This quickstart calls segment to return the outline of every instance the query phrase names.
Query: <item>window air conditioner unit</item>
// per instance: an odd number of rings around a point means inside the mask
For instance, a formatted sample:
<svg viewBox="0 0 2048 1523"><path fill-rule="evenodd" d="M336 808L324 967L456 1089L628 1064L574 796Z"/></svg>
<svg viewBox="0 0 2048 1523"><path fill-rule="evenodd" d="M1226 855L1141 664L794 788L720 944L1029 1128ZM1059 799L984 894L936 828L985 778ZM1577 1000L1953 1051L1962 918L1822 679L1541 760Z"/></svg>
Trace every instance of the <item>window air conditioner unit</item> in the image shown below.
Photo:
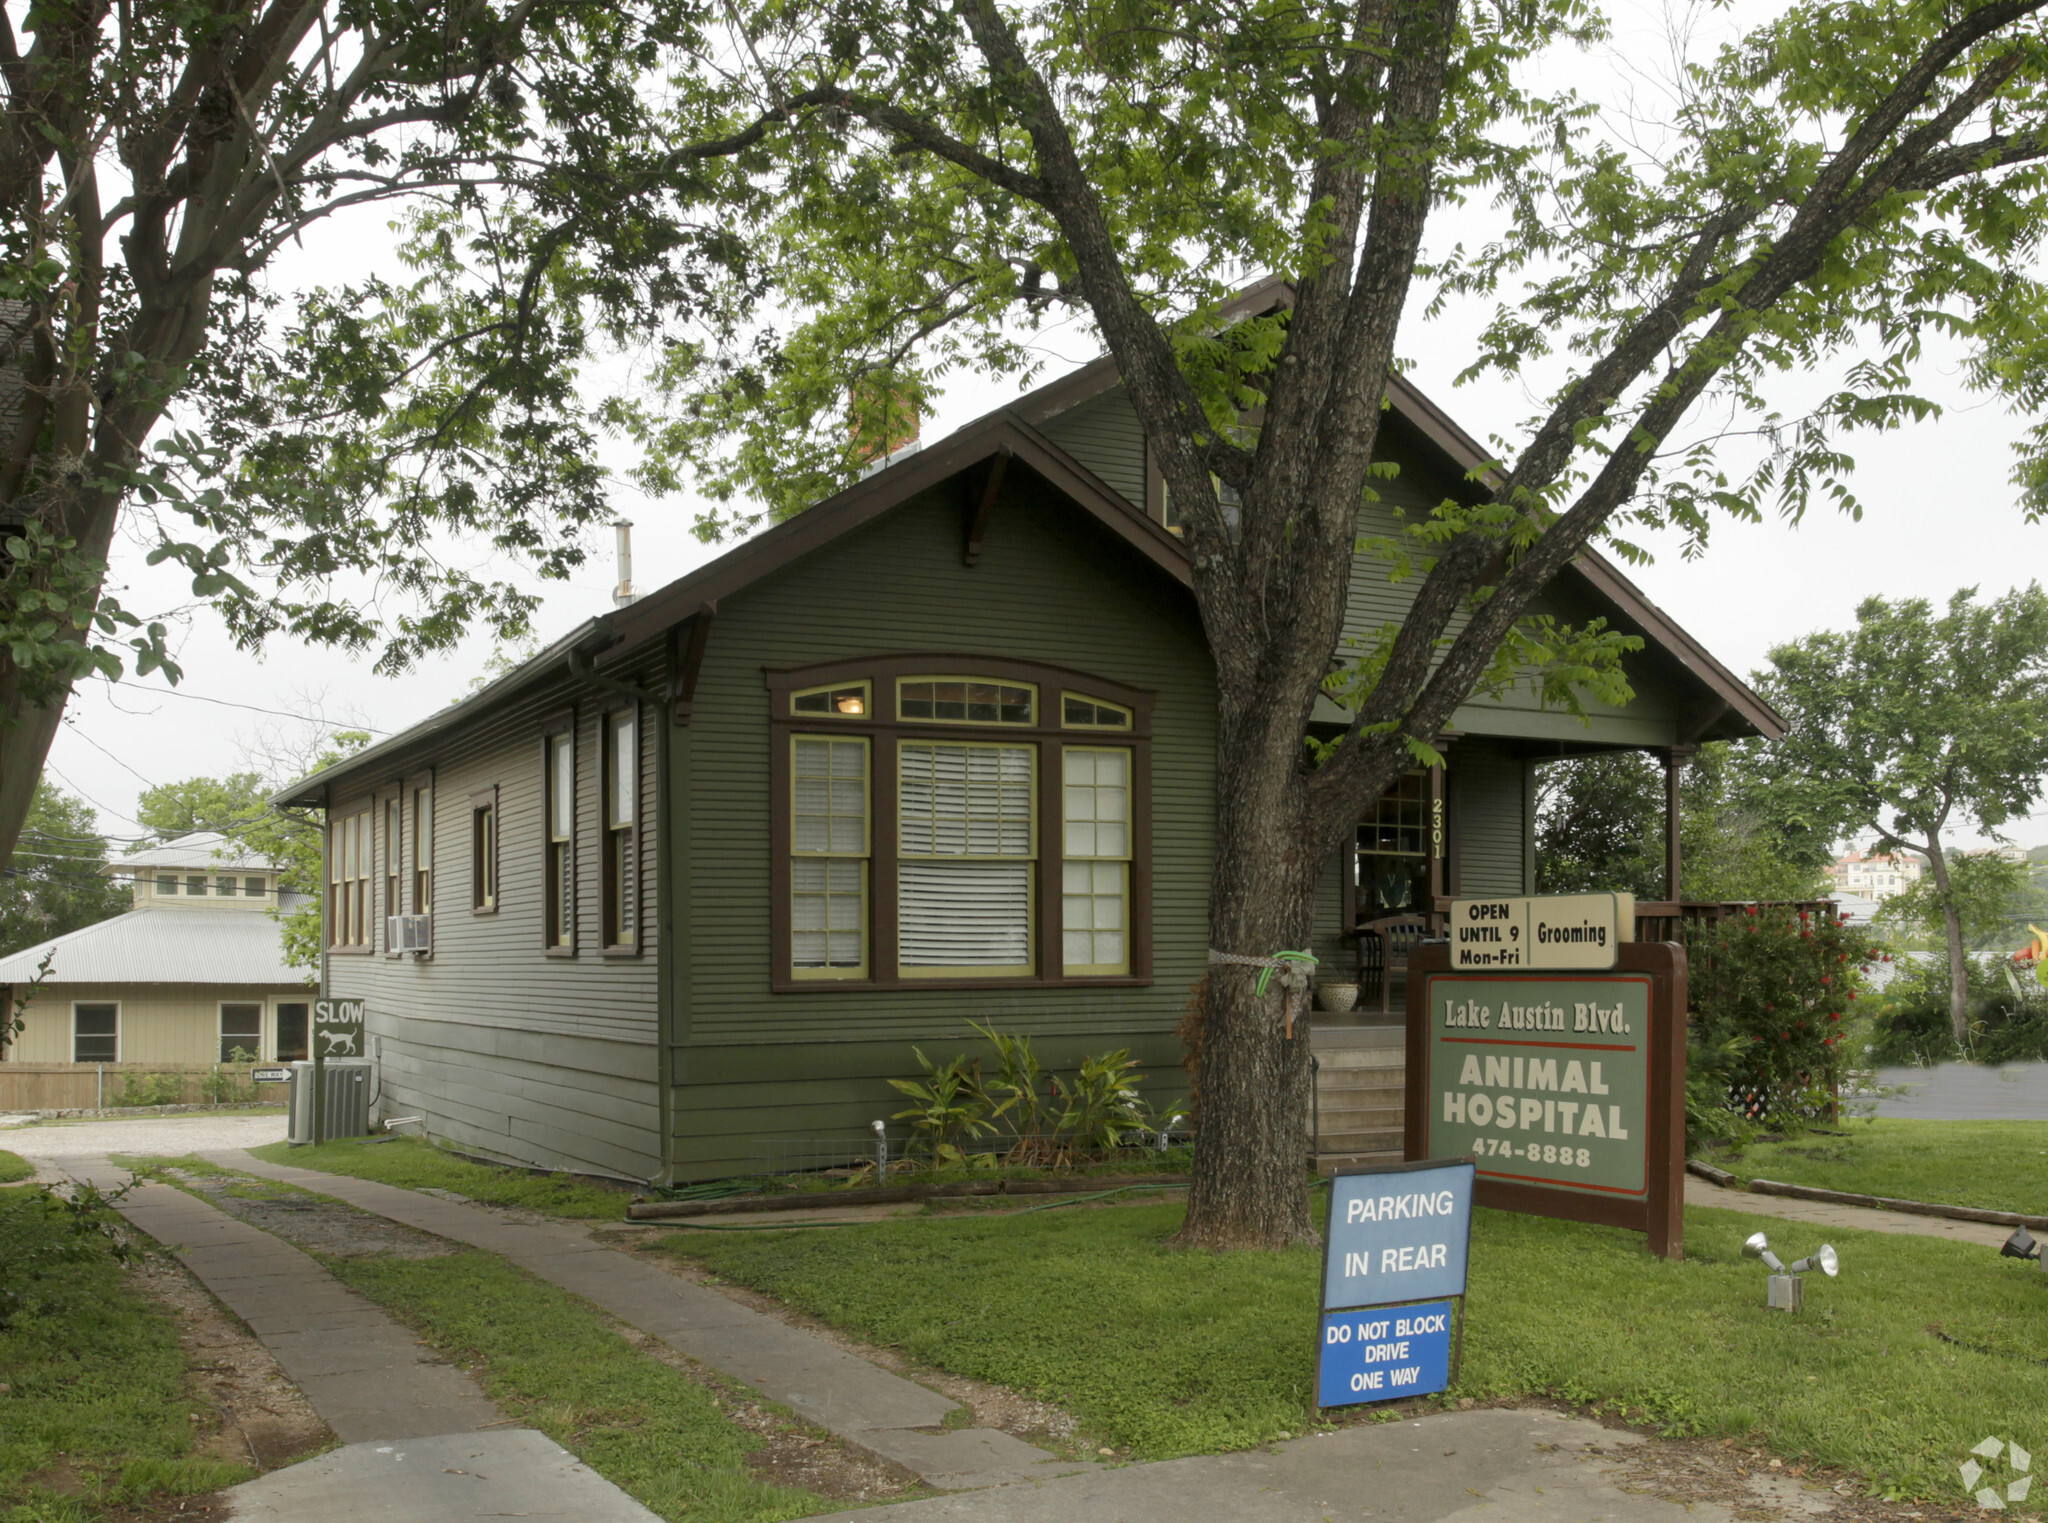
<svg viewBox="0 0 2048 1523"><path fill-rule="evenodd" d="M388 950L395 952L432 952L432 916L428 914L406 914L386 917L386 945Z"/></svg>

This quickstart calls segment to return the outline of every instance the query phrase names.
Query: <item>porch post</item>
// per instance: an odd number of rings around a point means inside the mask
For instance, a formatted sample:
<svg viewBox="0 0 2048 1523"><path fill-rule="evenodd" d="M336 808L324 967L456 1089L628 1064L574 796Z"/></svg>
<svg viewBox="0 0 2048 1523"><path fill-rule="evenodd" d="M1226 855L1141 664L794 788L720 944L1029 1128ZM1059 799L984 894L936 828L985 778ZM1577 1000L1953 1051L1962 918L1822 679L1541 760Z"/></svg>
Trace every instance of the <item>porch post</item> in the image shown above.
<svg viewBox="0 0 2048 1523"><path fill-rule="evenodd" d="M1682 897L1682 859L1681 836L1682 794L1681 780L1683 766L1695 754L1696 746L1673 746L1664 750L1663 759L1666 776L1665 825L1666 860L1665 877L1666 898L1676 904Z"/></svg>

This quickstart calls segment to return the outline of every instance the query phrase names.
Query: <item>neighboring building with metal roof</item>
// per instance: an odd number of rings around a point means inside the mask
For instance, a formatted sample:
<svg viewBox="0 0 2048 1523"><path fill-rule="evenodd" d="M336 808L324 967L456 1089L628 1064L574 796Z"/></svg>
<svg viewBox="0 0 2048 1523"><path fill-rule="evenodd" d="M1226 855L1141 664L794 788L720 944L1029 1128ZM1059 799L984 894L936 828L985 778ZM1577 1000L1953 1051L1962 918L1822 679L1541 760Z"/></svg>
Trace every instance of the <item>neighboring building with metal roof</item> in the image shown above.
<svg viewBox="0 0 2048 1523"><path fill-rule="evenodd" d="M134 909L0 959L0 997L11 1002L15 988L33 982L46 955L50 972L24 1010L25 1030L0 1059L36 1064L181 1065L227 1061L238 1051L266 1061L306 1057L311 979L285 963L280 926L268 910L293 907L299 898L279 889L280 866L209 832L189 834L106 864L108 876L133 879Z"/></svg>

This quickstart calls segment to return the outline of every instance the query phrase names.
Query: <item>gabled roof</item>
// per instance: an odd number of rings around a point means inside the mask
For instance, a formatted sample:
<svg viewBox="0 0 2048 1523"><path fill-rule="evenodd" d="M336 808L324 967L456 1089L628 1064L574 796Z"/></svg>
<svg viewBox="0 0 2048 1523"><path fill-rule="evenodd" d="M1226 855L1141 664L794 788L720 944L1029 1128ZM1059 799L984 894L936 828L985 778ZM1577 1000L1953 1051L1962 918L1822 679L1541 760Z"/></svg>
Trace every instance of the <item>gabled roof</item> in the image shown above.
<svg viewBox="0 0 2048 1523"><path fill-rule="evenodd" d="M217 832L191 832L110 862L109 867L116 871L131 868L162 868L227 872L277 871L278 864L253 852Z"/></svg>
<svg viewBox="0 0 2048 1523"><path fill-rule="evenodd" d="M307 973L285 965L281 927L268 915L239 910L180 909L137 908L0 959L0 984L22 984L33 980L44 953L55 950L48 981L53 984L114 983L192 983L214 985L296 985L309 982Z"/></svg>
<svg viewBox="0 0 2048 1523"><path fill-rule="evenodd" d="M1002 408L741 543L705 565L629 605L590 620L493 683L414 726L291 785L270 800L281 806L321 806L329 786L365 772L387 769L441 733L499 705L560 670L568 658L636 648L809 553L870 522L913 497L989 461L1034 474L1180 586L1189 589L1193 581L1182 542L1051 441L1015 411Z"/></svg>
<svg viewBox="0 0 2048 1523"><path fill-rule="evenodd" d="M561 670L568 658L631 650L686 620L715 612L719 602L921 493L990 460L1014 461L1038 476L1182 587L1193 586L1183 542L1039 431L1038 425L1121 384L1114 358L1106 355L1001 407L765 531L634 603L586 621L510 673L414 726L296 783L271 798L278 806L321 806L331 785L372 770L389 769L442 733L502 704ZM1595 551L1586 550L1571 572L1708 690L1709 703L1694 720L1688 742L1730 728L1774 738L1785 733L1786 721ZM1488 478L1493 457L1412 384L1397 375L1389 384L1389 405L1399 423L1457 474ZM1219 310L1223 323L1293 304L1293 288L1283 277L1270 277L1247 287Z"/></svg>

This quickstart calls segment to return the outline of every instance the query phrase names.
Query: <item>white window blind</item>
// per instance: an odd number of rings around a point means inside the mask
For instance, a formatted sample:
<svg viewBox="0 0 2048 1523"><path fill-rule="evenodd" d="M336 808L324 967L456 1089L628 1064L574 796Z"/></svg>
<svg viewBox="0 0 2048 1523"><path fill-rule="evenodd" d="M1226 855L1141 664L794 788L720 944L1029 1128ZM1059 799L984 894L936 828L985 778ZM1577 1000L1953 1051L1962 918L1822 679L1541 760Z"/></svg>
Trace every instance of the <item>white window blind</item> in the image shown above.
<svg viewBox="0 0 2048 1523"><path fill-rule="evenodd" d="M868 795L868 743L864 740L798 736L792 741L791 892L791 955L796 977L849 977L866 971L866 877L869 846Z"/></svg>
<svg viewBox="0 0 2048 1523"><path fill-rule="evenodd" d="M1067 747L1063 756L1062 954L1064 970L1071 974L1112 974L1129 972L1128 938L1131 758L1128 750Z"/></svg>
<svg viewBox="0 0 2048 1523"><path fill-rule="evenodd" d="M899 754L899 965L906 974L948 969L1022 971L1030 966L1033 867L1034 749L1030 747L953 743L905 743Z"/></svg>

